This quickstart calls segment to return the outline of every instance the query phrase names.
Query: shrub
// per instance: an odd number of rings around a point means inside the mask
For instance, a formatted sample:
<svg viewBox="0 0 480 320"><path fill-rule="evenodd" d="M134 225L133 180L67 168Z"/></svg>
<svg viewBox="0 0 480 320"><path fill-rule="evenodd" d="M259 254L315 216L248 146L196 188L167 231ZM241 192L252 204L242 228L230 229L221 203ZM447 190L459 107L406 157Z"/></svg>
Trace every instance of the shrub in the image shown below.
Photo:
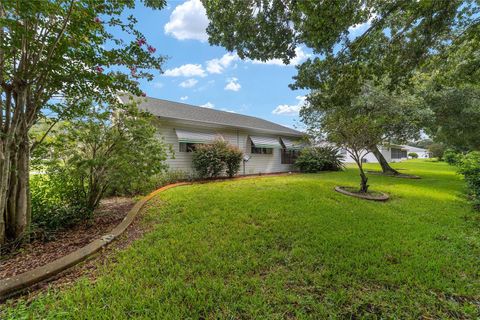
<svg viewBox="0 0 480 320"><path fill-rule="evenodd" d="M443 144L435 143L433 144L431 144L428 148L433 157L437 158L440 162L441 161L443 160L443 156L445 149L444 145Z"/></svg>
<svg viewBox="0 0 480 320"><path fill-rule="evenodd" d="M243 153L238 147L229 145L226 151L225 157L224 159L226 167L226 173L230 178L236 175L240 169L241 164L243 157Z"/></svg>
<svg viewBox="0 0 480 320"><path fill-rule="evenodd" d="M72 181L65 181L64 176L33 175L30 180L32 219L33 229L39 229L45 232L49 232L72 226L81 221L90 218L92 215L93 211L86 208L85 204L81 200L81 198L76 196L75 188L72 184Z"/></svg>
<svg viewBox="0 0 480 320"><path fill-rule="evenodd" d="M444 161L451 165L457 165L461 158L461 154L460 154L454 150L450 149L449 149L445 151L443 155L443 159L446 160Z"/></svg>
<svg viewBox="0 0 480 320"><path fill-rule="evenodd" d="M418 158L418 154L414 152L410 152L409 154L408 152L408 156L413 159L417 159Z"/></svg>
<svg viewBox="0 0 480 320"><path fill-rule="evenodd" d="M295 166L299 168L303 172L310 172L310 173L322 171L337 171L343 169L343 164L342 162L344 158L341 154L338 153L338 149L333 147L310 147L302 150L297 158L295 162Z"/></svg>
<svg viewBox="0 0 480 320"><path fill-rule="evenodd" d="M476 209L480 209L480 152L476 151L473 151L462 157L461 161L458 162L459 168L459 173L463 174L466 182L469 189L469 193L471 196L474 205Z"/></svg>
<svg viewBox="0 0 480 320"><path fill-rule="evenodd" d="M207 178L218 177L225 169L225 164L224 160L226 152L227 147L227 143L223 141L217 140L212 144L198 145L196 149L193 153L192 163L195 170L200 178Z"/></svg>
<svg viewBox="0 0 480 320"><path fill-rule="evenodd" d="M218 140L213 143L206 145L199 145L194 152L192 160L193 166L196 172L200 178L214 178L220 176L225 170L229 177L233 177L239 171L243 153L237 147L229 145L226 141Z"/></svg>

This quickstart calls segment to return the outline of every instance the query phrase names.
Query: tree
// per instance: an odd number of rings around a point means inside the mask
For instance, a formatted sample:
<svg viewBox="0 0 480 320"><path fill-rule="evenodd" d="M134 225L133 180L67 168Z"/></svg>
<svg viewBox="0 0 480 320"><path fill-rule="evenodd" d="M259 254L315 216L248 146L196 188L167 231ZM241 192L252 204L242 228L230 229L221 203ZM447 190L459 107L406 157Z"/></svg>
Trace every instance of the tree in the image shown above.
<svg viewBox="0 0 480 320"><path fill-rule="evenodd" d="M275 58L281 59L286 63L290 62L295 55L298 48L308 47L315 55L297 67L298 73L291 88L296 89L306 89L328 97L331 107L349 105L360 94L366 81L382 82L387 81L387 88L391 91L399 89L410 81L417 68L427 61L430 56L446 50L454 35L463 34L472 35L479 24L478 7L474 1L356 1L319 2L311 1L231 0L228 5L216 0L203 0L210 22L207 31L211 44L220 45L231 51L236 51L240 57L264 61ZM375 145L372 150L379 160L384 170L392 170ZM358 35L353 31L358 25L364 25L364 31Z"/></svg>
<svg viewBox="0 0 480 320"><path fill-rule="evenodd" d="M368 179L363 169L363 159L377 142L381 132L378 131L378 127L372 126L369 118L363 115L352 116L344 114L345 110L337 109L336 110L327 112L324 116L322 123L324 129L327 133L328 140L333 142L339 146L343 147L350 155L357 165L359 170L361 179L359 193L367 193L369 188Z"/></svg>
<svg viewBox="0 0 480 320"><path fill-rule="evenodd" d="M151 69L160 70L164 57L154 55L155 49L147 44L143 35L135 28L136 20L132 15L124 18L123 11L135 7L135 0L106 1L74 0L55 0L33 1L8 0L0 2L0 207L0 245L8 240L21 238L28 230L31 218L29 200L29 161L32 144L29 139L29 130L38 120L53 112L57 119L77 112L81 104L65 103L63 97L73 100L80 100L88 96L97 102L104 101L113 104L118 103L114 93L122 90L141 95L136 79L142 77L153 78L146 70ZM164 0L144 0L144 4L149 7L159 9L166 5ZM121 40L111 32L116 28L132 41Z"/></svg>
<svg viewBox="0 0 480 320"><path fill-rule="evenodd" d="M166 169L165 160L167 156L165 145L156 135L156 129L153 123L153 116L141 112L134 106L127 108L118 109L102 106L92 106L88 113L64 123L61 130L52 136L52 141L47 145L53 150L47 160L39 159L46 167L46 172L53 184L62 185L66 189L63 194L73 202L80 202L85 208L91 212L97 207L107 190L126 189L131 185L146 180L153 175L157 174Z"/></svg>
<svg viewBox="0 0 480 320"><path fill-rule="evenodd" d="M434 157L441 161L443 159L443 155L445 150L445 146L443 144L439 143L434 143L430 145L428 149L429 151L432 155Z"/></svg>

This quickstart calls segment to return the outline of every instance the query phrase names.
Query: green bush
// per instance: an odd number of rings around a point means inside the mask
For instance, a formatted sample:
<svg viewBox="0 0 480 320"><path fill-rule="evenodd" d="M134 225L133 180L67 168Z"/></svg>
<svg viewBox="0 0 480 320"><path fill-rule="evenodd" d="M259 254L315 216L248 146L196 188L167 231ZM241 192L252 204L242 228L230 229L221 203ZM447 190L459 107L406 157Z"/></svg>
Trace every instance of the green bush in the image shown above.
<svg viewBox="0 0 480 320"><path fill-rule="evenodd" d="M214 143L206 145L199 145L194 152L193 155L192 161L194 169L200 178L214 178L220 176L225 170L228 177L232 177L239 171L243 153L237 147L229 145L226 141L217 140Z"/></svg>
<svg viewBox="0 0 480 320"><path fill-rule="evenodd" d="M410 152L409 154L408 152L408 156L412 158L412 159L416 159L418 158L418 154L414 152Z"/></svg>
<svg viewBox="0 0 480 320"><path fill-rule="evenodd" d="M94 212L86 208L85 203L81 202L81 197L76 196L75 188L71 181L66 180L64 176L33 175L30 180L32 219L33 229L49 232L70 227L83 220L90 218Z"/></svg>
<svg viewBox="0 0 480 320"><path fill-rule="evenodd" d="M451 165L457 165L459 162L461 158L461 154L460 154L454 150L450 149L449 149L444 152L443 157L444 161Z"/></svg>
<svg viewBox="0 0 480 320"><path fill-rule="evenodd" d="M472 199L474 206L478 209L480 209L480 152L476 151L472 151L465 155L461 159L458 163L459 167L459 173L463 174L466 182L469 189L469 193Z"/></svg>
<svg viewBox="0 0 480 320"><path fill-rule="evenodd" d="M428 149L434 158L436 158L440 161L444 160L443 159L443 156L445 149L444 145L439 143L434 143L429 146Z"/></svg>
<svg viewBox="0 0 480 320"><path fill-rule="evenodd" d="M344 157L338 152L338 148L330 147L310 147L302 150L296 160L295 165L300 171L305 172L310 172L310 173L322 171L337 171L343 169L343 163Z"/></svg>
<svg viewBox="0 0 480 320"><path fill-rule="evenodd" d="M236 175L240 169L241 164L243 157L243 153L239 148L235 146L229 145L227 148L224 159L226 167L226 173L230 178Z"/></svg>

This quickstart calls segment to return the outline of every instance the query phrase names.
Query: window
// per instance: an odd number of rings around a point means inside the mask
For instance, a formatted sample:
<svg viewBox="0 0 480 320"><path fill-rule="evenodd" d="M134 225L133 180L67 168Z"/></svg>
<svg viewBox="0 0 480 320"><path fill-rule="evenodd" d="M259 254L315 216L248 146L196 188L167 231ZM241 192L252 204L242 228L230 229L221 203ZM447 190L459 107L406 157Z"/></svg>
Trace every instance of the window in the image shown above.
<svg viewBox="0 0 480 320"><path fill-rule="evenodd" d="M251 153L254 154L273 154L273 148L261 148L255 147L252 143L251 149Z"/></svg>
<svg viewBox="0 0 480 320"><path fill-rule="evenodd" d="M195 151L197 146L202 144L192 143L180 142L179 145L179 151L182 152L193 152Z"/></svg>
<svg viewBox="0 0 480 320"><path fill-rule="evenodd" d="M392 159L397 159L406 158L407 156L407 152L406 150L402 150L397 148L392 148L391 151L391 155Z"/></svg>
<svg viewBox="0 0 480 320"><path fill-rule="evenodd" d="M292 150L282 149L281 158L281 163L284 164L294 164L299 154L299 151L297 150Z"/></svg>

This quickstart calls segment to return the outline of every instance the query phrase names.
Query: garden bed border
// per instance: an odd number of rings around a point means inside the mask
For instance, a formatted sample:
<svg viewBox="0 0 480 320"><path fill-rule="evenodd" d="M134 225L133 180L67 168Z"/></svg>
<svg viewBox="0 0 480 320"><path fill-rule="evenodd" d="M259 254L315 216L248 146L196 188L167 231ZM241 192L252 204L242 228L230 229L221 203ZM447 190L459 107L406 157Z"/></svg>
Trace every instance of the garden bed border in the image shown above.
<svg viewBox="0 0 480 320"><path fill-rule="evenodd" d="M271 176L291 175L296 172L283 172L281 173L269 173L239 176L232 178L219 178L206 180L185 182L179 182L166 185L152 192L138 201L121 222L110 232L82 247L62 257L43 265L17 275L5 278L0 280L0 302L19 294L31 287L42 281L49 280L53 278L60 273L74 266L90 257L99 251L121 235L129 227L145 204L151 199L159 193L175 187L200 183L216 182L258 177Z"/></svg>

